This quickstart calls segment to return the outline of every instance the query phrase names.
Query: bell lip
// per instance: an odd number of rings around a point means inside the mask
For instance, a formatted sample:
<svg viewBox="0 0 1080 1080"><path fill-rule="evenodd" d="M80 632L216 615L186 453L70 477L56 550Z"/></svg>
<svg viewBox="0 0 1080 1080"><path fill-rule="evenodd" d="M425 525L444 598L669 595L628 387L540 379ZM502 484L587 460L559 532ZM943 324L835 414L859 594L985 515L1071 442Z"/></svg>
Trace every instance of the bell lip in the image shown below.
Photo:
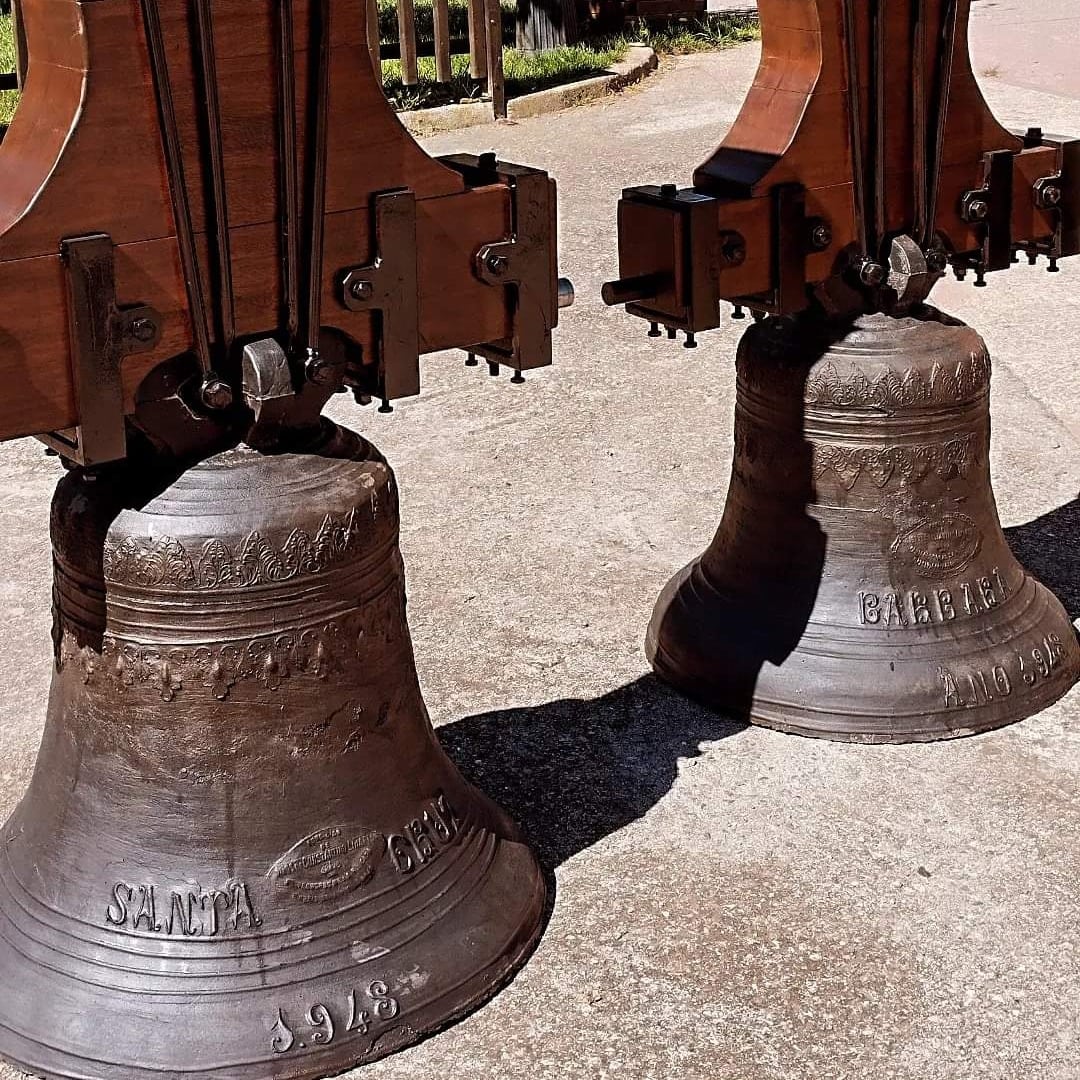
<svg viewBox="0 0 1080 1080"><path fill-rule="evenodd" d="M705 707L731 716L749 726L759 727L787 735L847 744L873 746L950 742L985 734L1032 719L1058 702L1075 688L1076 679L1058 684L1049 684L1053 689L1046 696L1035 701L1014 715L988 716L979 721L961 725L935 724L920 728L845 729L841 727L816 726L811 723L767 714L763 710L769 703L754 703L748 715L738 715L718 696L712 696L695 681L683 679L656 656L649 648L650 664L657 677L683 695ZM838 713L830 714L840 723L846 719Z"/></svg>
<svg viewBox="0 0 1080 1080"><path fill-rule="evenodd" d="M968 714L958 714L954 723L948 715L910 711L899 725L886 714L848 713L823 710L801 710L797 705L752 696L747 708L734 707L722 689L714 689L707 680L686 675L663 647L660 627L701 561L700 556L676 573L662 590L649 623L644 646L645 655L655 675L684 696L713 711L719 712L747 725L820 740L863 745L890 745L952 741L983 734L1028 720L1054 705L1080 684L1080 635L1055 594L1031 575L1027 575L1035 590L1071 631L1077 645L1058 678L1041 683L1040 688L1008 711L983 707ZM723 643L716 648L717 664L723 664ZM927 719L922 725L917 722L921 716Z"/></svg>
<svg viewBox="0 0 1080 1080"><path fill-rule="evenodd" d="M533 880L533 891L521 907L524 913L517 930L508 940L520 943L499 959L468 976L451 994L478 983L477 991L463 995L458 1006L429 1025L417 1028L406 1025L390 1031L406 1032L403 1038L386 1040L384 1047L376 1043L371 1052L359 1057L343 1055L341 1046L311 1051L294 1067L274 1068L274 1061L262 1061L250 1064L184 1071L174 1067L150 1068L94 1061L101 1069L62 1068L64 1061L82 1065L90 1060L70 1054L15 1031L0 1022L0 1061L29 1076L50 1080L210 1080L235 1080L241 1076L253 1080L313 1080L340 1076L435 1037L486 1006L520 974L539 945L549 921L548 900L549 892L545 872L527 843L517 838L504 841L518 847L527 861ZM60 1068L35 1065L6 1049L4 1045L23 1046L44 1052ZM33 963L20 957L30 967Z"/></svg>

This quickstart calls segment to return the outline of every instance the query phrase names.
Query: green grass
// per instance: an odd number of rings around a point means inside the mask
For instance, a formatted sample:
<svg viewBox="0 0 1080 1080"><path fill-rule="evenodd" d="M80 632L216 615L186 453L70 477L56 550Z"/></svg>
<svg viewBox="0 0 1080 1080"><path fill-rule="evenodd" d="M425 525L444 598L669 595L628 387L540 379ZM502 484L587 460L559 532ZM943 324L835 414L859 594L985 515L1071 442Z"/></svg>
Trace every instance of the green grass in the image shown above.
<svg viewBox="0 0 1080 1080"><path fill-rule="evenodd" d="M628 34L629 41L649 45L660 55L683 54L722 49L760 38L760 29L756 19L726 15L709 15L701 17L690 18L653 26L642 20Z"/></svg>
<svg viewBox="0 0 1080 1080"><path fill-rule="evenodd" d="M624 57L630 44L647 44L660 54L690 53L728 47L760 36L756 23L741 17L709 16L654 25L641 21L622 34L592 39L576 45L534 54L522 53L513 48L515 0L502 0L504 37L504 68L508 98L602 74ZM419 85L409 87L402 85L400 61L391 59L383 61L384 88L391 103L400 111L480 98L484 85L469 76L467 56L452 56L452 81L446 85L436 83L434 58L422 56L418 62ZM379 0L380 38L387 45L397 42L396 0ZM10 16L0 16L0 71L14 71L15 53ZM468 0L448 0L451 38L466 39L468 32ZM418 40L431 41L433 37L432 0L415 0L415 16ZM9 123L19 100L17 91L0 91L0 125Z"/></svg>
<svg viewBox="0 0 1080 1080"><path fill-rule="evenodd" d="M625 56L629 43L618 38L597 48L584 45L566 46L536 54L523 53L511 48L504 48L503 61L507 97L513 97L602 74ZM415 109L477 99L481 96L484 85L470 77L468 56L452 56L452 78L449 84L437 84L434 58L418 58L419 83L414 86L403 86L401 64L396 60L383 61L384 90L394 107L400 110Z"/></svg>
<svg viewBox="0 0 1080 1080"><path fill-rule="evenodd" d="M16 59L11 16L0 15L0 72L14 72ZM7 125L13 116L18 103L18 91L1 91L0 96L0 124Z"/></svg>

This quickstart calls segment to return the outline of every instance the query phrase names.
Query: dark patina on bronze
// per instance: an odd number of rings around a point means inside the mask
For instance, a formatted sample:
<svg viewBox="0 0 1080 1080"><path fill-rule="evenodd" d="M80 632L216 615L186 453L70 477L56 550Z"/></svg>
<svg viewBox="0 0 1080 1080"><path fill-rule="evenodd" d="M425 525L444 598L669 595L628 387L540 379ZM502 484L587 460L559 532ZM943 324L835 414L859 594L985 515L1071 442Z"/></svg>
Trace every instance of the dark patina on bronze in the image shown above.
<svg viewBox="0 0 1080 1080"><path fill-rule="evenodd" d="M739 348L733 475L719 531L707 551L673 579L661 595L648 633L647 652L658 674L687 693L761 724L803 734L866 743L950 738L994 728L1029 716L1063 695L1080 678L1080 651L1072 625L1060 603L1016 562L1001 531L989 474L989 355L976 332L926 306L901 319L877 313L832 326L814 315L770 319L749 328Z"/></svg>
<svg viewBox="0 0 1080 1080"><path fill-rule="evenodd" d="M438 746L420 694L406 619L394 475L367 441L327 423L304 452L260 453L245 446L218 454L186 471L152 464L146 454L96 470L73 469L59 484L53 507L56 667L43 746L29 791L0 837L0 1054L22 1068L46 1076L308 1077L333 1073L378 1058L447 1024L490 996L521 963L539 934L545 887L535 859L505 816L465 781Z"/></svg>

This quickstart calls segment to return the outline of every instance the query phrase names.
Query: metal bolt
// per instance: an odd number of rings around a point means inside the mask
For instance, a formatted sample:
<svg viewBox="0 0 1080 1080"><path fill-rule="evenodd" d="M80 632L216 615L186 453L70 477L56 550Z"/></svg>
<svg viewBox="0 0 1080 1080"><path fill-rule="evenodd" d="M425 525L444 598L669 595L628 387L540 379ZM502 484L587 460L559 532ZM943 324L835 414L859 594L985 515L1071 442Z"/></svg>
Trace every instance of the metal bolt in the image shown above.
<svg viewBox="0 0 1080 1080"><path fill-rule="evenodd" d="M984 221L988 217L990 209L988 201L980 195L969 193L965 198L962 206L961 215L964 221L970 224Z"/></svg>
<svg viewBox="0 0 1080 1080"><path fill-rule="evenodd" d="M510 381L515 384L521 384L525 382L525 379L523 374L520 370L516 370Z"/></svg>
<svg viewBox="0 0 1080 1080"><path fill-rule="evenodd" d="M485 260L485 264L488 270L495 276L502 276L509 267L509 259L504 255L492 252L487 255Z"/></svg>
<svg viewBox="0 0 1080 1080"><path fill-rule="evenodd" d="M697 348L697 344L694 332L687 331L685 337L684 348L689 349Z"/></svg>
<svg viewBox="0 0 1080 1080"><path fill-rule="evenodd" d="M733 234L724 239L720 248L720 254L725 263L730 266L739 266L745 262L747 255L746 242L740 234Z"/></svg>
<svg viewBox="0 0 1080 1080"><path fill-rule="evenodd" d="M492 377L497 377L500 373L500 367L499 363L492 361L488 361L488 374Z"/></svg>
<svg viewBox="0 0 1080 1080"><path fill-rule="evenodd" d="M478 162L479 168L486 171L494 171L497 166L497 156L495 152L486 152L479 155Z"/></svg>
<svg viewBox="0 0 1080 1080"><path fill-rule="evenodd" d="M478 365L479 361L475 353L469 352L465 362L466 366L474 367Z"/></svg>
<svg viewBox="0 0 1080 1080"><path fill-rule="evenodd" d="M975 272L976 274L975 287L980 288L985 288L988 284L985 279L985 269L981 266L976 268Z"/></svg>
<svg viewBox="0 0 1080 1080"><path fill-rule="evenodd" d="M885 269L881 264L869 259L864 259L859 267L859 277L863 284L874 289L879 286L884 282L886 274Z"/></svg>
<svg viewBox="0 0 1080 1080"><path fill-rule="evenodd" d="M218 376L210 375L204 381L201 388L201 399L204 405L210 409L219 410L227 408L233 403L234 397L232 387Z"/></svg>
<svg viewBox="0 0 1080 1080"><path fill-rule="evenodd" d="M831 245L833 237L832 228L825 222L820 222L815 225L811 231L811 246L818 251L824 251Z"/></svg>
<svg viewBox="0 0 1080 1080"><path fill-rule="evenodd" d="M359 301L370 299L373 293L373 287L371 282L366 280L355 280L350 283L349 288L349 293L352 298Z"/></svg>
<svg viewBox="0 0 1080 1080"><path fill-rule="evenodd" d="M745 312L741 304L734 304L732 314L731 316L733 320L741 320L746 318Z"/></svg>
<svg viewBox="0 0 1080 1080"><path fill-rule="evenodd" d="M130 330L131 336L137 341L143 343L148 343L154 340L157 333L157 327L153 320L145 316L136 319L131 323Z"/></svg>
<svg viewBox="0 0 1080 1080"><path fill-rule="evenodd" d="M661 331L657 322L650 322L650 328L647 336L654 338L661 336Z"/></svg>
<svg viewBox="0 0 1080 1080"><path fill-rule="evenodd" d="M1060 268L1058 265L1058 258L1055 256L1049 256L1049 265L1047 269L1049 273L1056 273L1060 272Z"/></svg>
<svg viewBox="0 0 1080 1080"><path fill-rule="evenodd" d="M668 183L661 185L660 192L661 197L668 199L676 198L678 191L677 185Z"/></svg>
<svg viewBox="0 0 1080 1080"><path fill-rule="evenodd" d="M932 248L926 255L927 268L933 273L943 273L947 267L948 263L948 258L946 252L939 248Z"/></svg>
<svg viewBox="0 0 1080 1080"><path fill-rule="evenodd" d="M316 353L311 353L305 362L305 377L314 385L325 386L332 384L334 380L334 371L335 365L323 359Z"/></svg>
<svg viewBox="0 0 1080 1080"><path fill-rule="evenodd" d="M1054 209L1060 205L1063 197L1063 189L1055 178L1054 180L1044 179L1037 182L1034 187L1034 195L1037 208L1045 210Z"/></svg>
<svg viewBox="0 0 1080 1080"><path fill-rule="evenodd" d="M386 414L394 412L394 410L388 399L383 398L378 410L378 412Z"/></svg>
<svg viewBox="0 0 1080 1080"><path fill-rule="evenodd" d="M667 327L667 336L669 340L676 340L677 334L676 328L672 327Z"/></svg>

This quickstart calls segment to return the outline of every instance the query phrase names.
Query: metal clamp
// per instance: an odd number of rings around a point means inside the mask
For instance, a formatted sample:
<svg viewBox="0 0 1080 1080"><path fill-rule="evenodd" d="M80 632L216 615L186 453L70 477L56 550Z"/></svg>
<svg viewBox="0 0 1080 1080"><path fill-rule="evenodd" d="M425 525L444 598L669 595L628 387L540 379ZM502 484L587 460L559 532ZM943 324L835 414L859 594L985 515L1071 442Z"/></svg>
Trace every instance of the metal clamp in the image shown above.
<svg viewBox="0 0 1080 1080"><path fill-rule="evenodd" d="M341 271L339 278L339 298L344 307L353 312L371 312L376 318L374 330L379 371L379 394L385 399L415 395L420 392L419 297L417 258L416 200L413 191L405 189L374 195L374 256L370 264Z"/></svg>
<svg viewBox="0 0 1080 1080"><path fill-rule="evenodd" d="M469 351L494 363L506 364L520 372L552 364L552 330L557 326L559 306L569 306L573 299L572 285L558 279L557 263L555 182L542 170L495 161L494 155L453 155L439 160L462 174L470 184L503 183L511 189L512 223L509 236L483 245L475 255L474 268L479 279L490 286L513 288L514 305L511 336L501 341L473 345Z"/></svg>
<svg viewBox="0 0 1080 1080"><path fill-rule="evenodd" d="M94 234L61 241L61 260L66 273L73 388L78 422L75 427L40 436L40 440L79 465L92 466L126 457L126 431L121 363L125 355L151 351L161 340L162 316L148 305L117 306L116 299L114 245L107 234Z"/></svg>

